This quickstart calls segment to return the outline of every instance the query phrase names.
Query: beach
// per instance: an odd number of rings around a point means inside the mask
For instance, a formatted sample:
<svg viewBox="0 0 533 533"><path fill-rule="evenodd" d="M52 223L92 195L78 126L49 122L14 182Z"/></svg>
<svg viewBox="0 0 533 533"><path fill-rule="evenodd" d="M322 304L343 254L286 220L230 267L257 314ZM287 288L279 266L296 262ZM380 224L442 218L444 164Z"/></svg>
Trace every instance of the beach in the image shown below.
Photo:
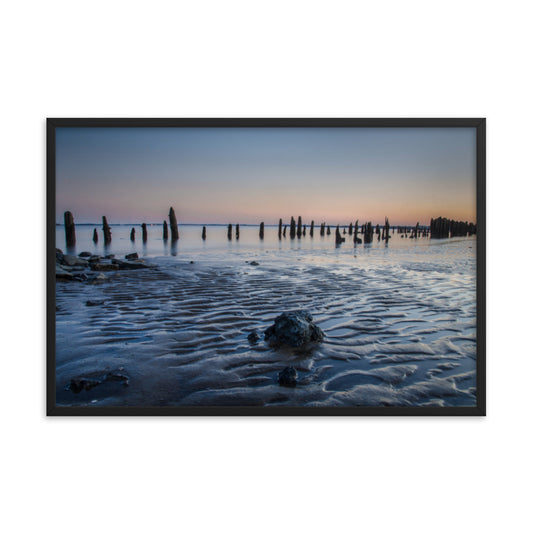
<svg viewBox="0 0 533 533"><path fill-rule="evenodd" d="M241 226L239 239L228 240L226 226L207 226L207 239L201 241L201 225L180 225L180 239L174 246L161 238L161 225L148 226L148 242L129 241L130 226L112 226L113 240L108 247L91 242L93 225L79 226L77 247L67 253L113 254L119 259L134 251L154 268L105 272L105 278L90 282L56 281L56 404L70 406L476 406L476 236L447 239L410 239L394 233L388 243L354 244L351 235L343 234L347 241L336 248L334 235L309 237L278 239L277 227L267 225L263 241L258 236L259 226ZM264 332L282 312L307 310L325 335L323 341L301 347L275 346L264 340ZM278 375L287 366L297 371L297 385L291 388L279 384ZM75 379L93 380L99 385L76 392L70 384ZM56 243L64 243L64 228L57 226ZM257 332L257 342L247 339L251 332Z"/></svg>

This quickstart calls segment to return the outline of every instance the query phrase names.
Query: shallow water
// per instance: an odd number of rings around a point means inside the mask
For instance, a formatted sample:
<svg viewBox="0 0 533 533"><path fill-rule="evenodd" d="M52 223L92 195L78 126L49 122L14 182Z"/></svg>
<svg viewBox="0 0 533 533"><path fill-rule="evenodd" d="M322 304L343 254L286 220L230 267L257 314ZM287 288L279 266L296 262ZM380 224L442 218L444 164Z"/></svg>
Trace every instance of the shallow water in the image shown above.
<svg viewBox="0 0 533 533"><path fill-rule="evenodd" d="M130 226L112 226L113 241L107 249L92 244L92 226L77 226L78 252L125 254L135 250L159 268L106 274L109 279L97 285L57 281L56 319L57 399L58 405L279 405L302 406L400 405L471 406L476 404L476 342L475 237L445 240L407 239L395 234L387 246L382 242L354 247L349 238L337 249L334 244L334 227L330 236L309 238L277 240L277 227L265 227L265 240L258 239L258 227L240 227L240 240L227 242L226 227L207 226L207 241L201 241L201 226L182 226L176 248L161 241L161 226L148 227L148 242L129 241ZM307 309L327 336L322 343L304 350L272 348L263 341L263 333L281 311ZM131 378L128 386L112 381L78 394L66 389L72 378L98 376L119 368ZM277 375L285 366L294 366L299 374L297 388L278 386ZM249 343L246 336L255 329L262 338L255 346ZM105 300L101 306L86 307L86 300ZM58 226L58 247L64 242L63 228Z"/></svg>

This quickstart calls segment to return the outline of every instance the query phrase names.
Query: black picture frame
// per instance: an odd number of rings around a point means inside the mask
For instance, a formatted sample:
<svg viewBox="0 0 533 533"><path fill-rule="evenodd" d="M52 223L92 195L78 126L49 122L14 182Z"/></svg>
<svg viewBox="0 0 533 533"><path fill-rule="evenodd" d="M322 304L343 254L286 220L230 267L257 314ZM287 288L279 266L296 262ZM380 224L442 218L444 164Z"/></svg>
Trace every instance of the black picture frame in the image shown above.
<svg viewBox="0 0 533 533"><path fill-rule="evenodd" d="M443 416L486 416L486 118L195 118L47 118L47 126L47 315L46 412L48 416L219 416ZM56 293L55 262L56 147L55 136L57 127L193 127L228 128L237 127L260 128L280 127L341 128L448 128L476 128L477 278L477 405L473 407L266 407L173 407L81 407L56 405L55 324L55 297Z"/></svg>

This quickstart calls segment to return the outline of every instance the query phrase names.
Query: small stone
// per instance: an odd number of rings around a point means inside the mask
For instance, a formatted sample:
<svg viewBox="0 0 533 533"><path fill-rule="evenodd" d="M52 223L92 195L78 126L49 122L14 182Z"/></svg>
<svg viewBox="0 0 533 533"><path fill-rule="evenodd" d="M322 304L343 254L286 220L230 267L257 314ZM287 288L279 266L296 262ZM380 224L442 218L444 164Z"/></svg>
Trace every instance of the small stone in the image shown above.
<svg viewBox="0 0 533 533"><path fill-rule="evenodd" d="M259 263L255 261L251 261L249 264L252 266L259 266Z"/></svg>
<svg viewBox="0 0 533 533"><path fill-rule="evenodd" d="M250 343L251 344L255 344L259 341L260 337L258 333L256 331L252 331L247 337L247 338Z"/></svg>
<svg viewBox="0 0 533 533"><path fill-rule="evenodd" d="M83 390L87 391L98 385L102 383L100 380L85 378L78 378L76 379L72 379L67 389L77 394Z"/></svg>
<svg viewBox="0 0 533 533"><path fill-rule="evenodd" d="M128 260L139 259L138 253L130 253L125 256L125 259Z"/></svg>
<svg viewBox="0 0 533 533"><path fill-rule="evenodd" d="M105 300L89 300L86 302L86 306L99 306L104 304L105 302Z"/></svg>
<svg viewBox="0 0 533 533"><path fill-rule="evenodd" d="M297 385L297 372L294 367L290 366L291 367L286 367L278 374L278 378L279 384L283 386L294 387Z"/></svg>
<svg viewBox="0 0 533 533"><path fill-rule="evenodd" d="M91 257L92 255L91 253L87 251L84 251L79 254L79 257L85 258L86 257Z"/></svg>

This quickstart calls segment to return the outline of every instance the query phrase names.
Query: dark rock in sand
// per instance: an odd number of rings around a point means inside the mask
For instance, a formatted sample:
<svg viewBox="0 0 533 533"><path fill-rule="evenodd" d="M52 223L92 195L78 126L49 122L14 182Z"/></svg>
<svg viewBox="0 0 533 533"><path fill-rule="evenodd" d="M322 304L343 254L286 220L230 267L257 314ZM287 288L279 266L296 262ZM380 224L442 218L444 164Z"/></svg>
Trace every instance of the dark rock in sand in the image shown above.
<svg viewBox="0 0 533 533"><path fill-rule="evenodd" d="M295 387L297 384L297 372L294 367L285 367L278 375L278 380L280 385L284 386Z"/></svg>
<svg viewBox="0 0 533 533"><path fill-rule="evenodd" d="M97 255L93 255L89 258L88 259L89 263L101 261L99 260L102 259L101 256Z"/></svg>
<svg viewBox="0 0 533 533"><path fill-rule="evenodd" d="M259 266L259 263L255 261L251 261L249 264L252 266Z"/></svg>
<svg viewBox="0 0 533 533"><path fill-rule="evenodd" d="M139 259L138 253L130 253L125 256L125 259L128 260Z"/></svg>
<svg viewBox="0 0 533 533"><path fill-rule="evenodd" d="M90 266L91 270L96 271L110 271L119 270L119 265L111 263L105 263L95 262L90 264Z"/></svg>
<svg viewBox="0 0 533 533"><path fill-rule="evenodd" d="M265 330L265 340L275 345L284 344L295 347L299 347L309 343L322 341L324 337L322 330L314 323L310 313L306 311L294 311L292 312L284 312L276 318L274 324Z"/></svg>
<svg viewBox="0 0 533 533"><path fill-rule="evenodd" d="M73 275L68 271L62 267L60 265L56 264L56 279L72 280L73 279Z"/></svg>
<svg viewBox="0 0 533 533"><path fill-rule="evenodd" d="M116 371L114 371L107 373L104 377L104 381L108 381L121 382L124 386L128 386L129 384L129 376L126 375Z"/></svg>
<svg viewBox="0 0 533 533"><path fill-rule="evenodd" d="M247 338L250 343L251 344L255 344L260 340L260 336L259 335L256 331L252 331L247 337Z"/></svg>
<svg viewBox="0 0 533 533"><path fill-rule="evenodd" d="M138 261L124 261L116 259L112 259L112 264L117 266L121 270L127 270L142 269L149 268L149 266L140 260Z"/></svg>
<svg viewBox="0 0 533 533"><path fill-rule="evenodd" d="M105 255L104 258L105 259L113 259L115 258L115 254L107 254L109 255Z"/></svg>
<svg viewBox="0 0 533 533"><path fill-rule="evenodd" d="M62 255L63 255L63 251L61 249L57 248L55 250L57 255L57 253L58 253Z"/></svg>
<svg viewBox="0 0 533 533"><path fill-rule="evenodd" d="M92 255L91 253L87 251L84 251L78 254L78 256L82 258L91 257Z"/></svg>
<svg viewBox="0 0 533 533"><path fill-rule="evenodd" d="M89 300L86 302L86 306L99 306L104 304L105 302L105 300Z"/></svg>
<svg viewBox="0 0 533 533"><path fill-rule="evenodd" d="M88 262L87 260L80 257L78 257L70 255L64 255L63 258L63 263L68 266L80 266L84 267L88 266ZM57 259L57 255L56 253L56 257Z"/></svg>
<svg viewBox="0 0 533 533"><path fill-rule="evenodd" d="M75 378L77 379L72 379L67 389L77 394L84 390L88 391L89 390L98 385L101 385L102 381L96 379L84 378Z"/></svg>

